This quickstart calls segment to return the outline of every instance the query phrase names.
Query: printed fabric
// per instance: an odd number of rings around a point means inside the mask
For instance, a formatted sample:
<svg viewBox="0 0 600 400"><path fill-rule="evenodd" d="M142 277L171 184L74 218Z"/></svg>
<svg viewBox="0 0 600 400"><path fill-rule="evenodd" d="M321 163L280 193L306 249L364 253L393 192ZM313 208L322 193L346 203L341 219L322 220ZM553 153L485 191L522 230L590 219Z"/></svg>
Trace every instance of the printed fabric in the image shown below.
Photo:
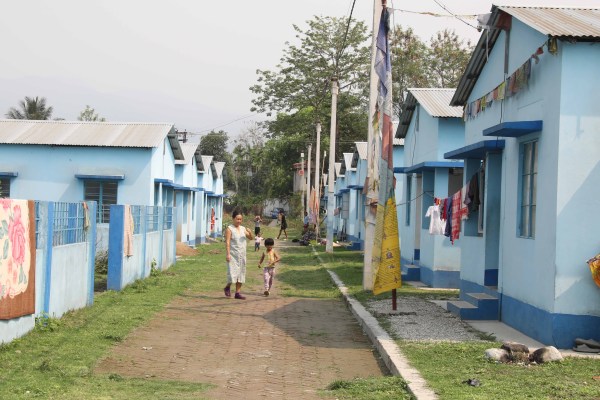
<svg viewBox="0 0 600 400"><path fill-rule="evenodd" d="M7 320L35 313L35 222L34 218L35 210L33 201L8 199L0 199L0 319Z"/></svg>

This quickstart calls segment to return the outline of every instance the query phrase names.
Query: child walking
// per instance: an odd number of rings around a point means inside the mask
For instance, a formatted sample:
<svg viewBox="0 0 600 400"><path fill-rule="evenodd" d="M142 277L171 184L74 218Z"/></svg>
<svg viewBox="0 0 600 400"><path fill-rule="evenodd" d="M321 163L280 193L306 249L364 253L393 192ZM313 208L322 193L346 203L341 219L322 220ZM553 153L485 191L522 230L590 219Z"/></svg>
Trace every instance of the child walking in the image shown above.
<svg viewBox="0 0 600 400"><path fill-rule="evenodd" d="M267 265L263 268L264 282L265 291L263 295L268 296L273 283L275 272L275 264L280 261L280 257L278 253L273 249L274 243L274 239L270 238L266 238L264 243L265 245L265 250L262 255L258 265L259 269L266 257L267 261Z"/></svg>
<svg viewBox="0 0 600 400"><path fill-rule="evenodd" d="M260 235L260 232L256 234L255 239L255 252L260 250L260 245L262 238Z"/></svg>

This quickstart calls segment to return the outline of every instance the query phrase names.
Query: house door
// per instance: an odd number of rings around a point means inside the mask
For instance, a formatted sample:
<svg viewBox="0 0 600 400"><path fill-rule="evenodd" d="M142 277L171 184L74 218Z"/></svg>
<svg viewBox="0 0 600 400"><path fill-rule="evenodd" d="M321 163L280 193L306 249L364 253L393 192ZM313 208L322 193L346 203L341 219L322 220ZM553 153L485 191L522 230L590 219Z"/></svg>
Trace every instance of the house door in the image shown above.
<svg viewBox="0 0 600 400"><path fill-rule="evenodd" d="M420 260L420 240L422 220L423 198L423 180L421 174L417 174L416 177L416 191L415 191L417 199L415 202L415 214L414 237L414 252L413 259L416 263L416 261Z"/></svg>
<svg viewBox="0 0 600 400"><path fill-rule="evenodd" d="M484 219L485 260L484 281L484 285L487 286L497 287L498 283L499 267L500 225L501 196L502 178L502 154L488 154L485 170L483 186L485 188L484 201Z"/></svg>

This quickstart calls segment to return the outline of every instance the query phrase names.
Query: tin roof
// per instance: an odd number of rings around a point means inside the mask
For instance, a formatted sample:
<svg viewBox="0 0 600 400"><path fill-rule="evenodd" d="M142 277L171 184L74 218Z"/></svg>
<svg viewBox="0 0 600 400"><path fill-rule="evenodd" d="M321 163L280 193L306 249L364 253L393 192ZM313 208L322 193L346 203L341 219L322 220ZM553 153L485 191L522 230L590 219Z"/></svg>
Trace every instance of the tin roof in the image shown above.
<svg viewBox="0 0 600 400"><path fill-rule="evenodd" d="M456 89L450 88L409 88L407 96L402 106L398 128L396 131L396 138L405 138L411 120L415 109L416 109L417 103L421 105L428 114L436 118L461 118L463 113L462 107L451 106L450 102L454 95Z"/></svg>
<svg viewBox="0 0 600 400"><path fill-rule="evenodd" d="M153 148L159 147L165 138L168 137L176 160L183 160L183 155L172 124L162 123L132 123L110 122L64 121L49 121L0 119L0 144L50 145L61 146L110 147Z"/></svg>
<svg viewBox="0 0 600 400"><path fill-rule="evenodd" d="M464 106L468 99L479 76L487 61L487 55L494 46L502 28L498 26L500 21L507 15L514 17L543 34L569 40L592 41L600 41L600 8L548 7L520 7L492 5L490 16L487 24L489 28L482 31L479 41L475 47L450 104L454 106Z"/></svg>
<svg viewBox="0 0 600 400"><path fill-rule="evenodd" d="M361 160L366 160L367 158L368 146L367 142L355 142L356 147L356 151L357 151L359 156Z"/></svg>
<svg viewBox="0 0 600 400"><path fill-rule="evenodd" d="M183 160L177 160L176 159L175 164L181 165L179 164L187 164L191 162L192 161L192 157L194 157L197 149L198 149L199 145L198 143L181 143L180 141L180 146L182 150L183 156Z"/></svg>
<svg viewBox="0 0 600 400"><path fill-rule="evenodd" d="M509 14L542 33L551 36L577 38L600 38L600 9L596 8L549 7L528 7L498 6L499 9Z"/></svg>

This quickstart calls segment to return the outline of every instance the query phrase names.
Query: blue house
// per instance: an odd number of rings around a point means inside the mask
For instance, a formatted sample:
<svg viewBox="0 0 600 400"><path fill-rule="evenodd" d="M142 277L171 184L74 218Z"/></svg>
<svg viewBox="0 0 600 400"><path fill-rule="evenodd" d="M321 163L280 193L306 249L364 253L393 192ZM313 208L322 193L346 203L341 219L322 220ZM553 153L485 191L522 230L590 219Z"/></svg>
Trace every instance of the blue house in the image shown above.
<svg viewBox="0 0 600 400"><path fill-rule="evenodd" d="M111 204L173 205L173 184L175 177L175 160L184 160L181 147L172 124L63 121L0 120L0 184L6 197L52 201L75 202L86 200L97 202L98 242L101 249L107 247L110 208ZM43 166L31 160L43 160Z"/></svg>
<svg viewBox="0 0 600 400"><path fill-rule="evenodd" d="M395 196L397 207L397 214L399 235L398 239L401 247L401 230L405 221L402 219L400 210L404 207L403 201L404 185L404 176L402 173L404 169L404 139L394 138L393 141L393 160L395 184ZM405 272L401 279L404 281L413 280L419 280L419 276L413 277L411 280ZM398 122L395 120L394 125L395 131L397 130Z"/></svg>
<svg viewBox="0 0 600 400"><path fill-rule="evenodd" d="M484 30L450 104L464 107L465 144L445 153L447 160L464 160L464 184L479 175L481 203L476 215L463 222L464 237L460 239L461 250L460 275L461 300L448 305L450 310L466 319L487 319L500 320L543 343L561 348L571 348L576 337L600 339L600 288L595 285L585 261L600 252L598 203L600 175L600 115L598 67L600 63L600 9L493 6Z"/></svg>
<svg viewBox="0 0 600 400"><path fill-rule="evenodd" d="M355 142L355 150L352 156L351 168L355 170L355 182L349 186L352 192L351 194L355 199L355 214L354 212L355 226L353 235L350 239L352 242L352 248L358 250L364 250L365 226L365 205L366 197L363 193L363 188L367 173L367 142Z"/></svg>
<svg viewBox="0 0 600 400"><path fill-rule="evenodd" d="M174 203L177 208L177 220L176 240L191 245L196 244L196 236L198 208L197 204L198 198L202 195L198 186L198 173L202 166L202 162L198 143L180 143L184 159L175 161Z"/></svg>
<svg viewBox="0 0 600 400"><path fill-rule="evenodd" d="M213 156L201 155L201 161L202 168L198 172L198 187L201 194L201 198L198 202L197 242L201 243L205 243L207 238L214 238L222 236L223 206L223 200L225 196L223 182L223 171L225 164L224 162L213 162Z"/></svg>
<svg viewBox="0 0 600 400"><path fill-rule="evenodd" d="M432 287L458 288L461 257L461 248L459 243L452 243L443 233L431 229L432 218L431 214L436 205L434 199L446 199L463 186L463 161L445 160L443 154L464 144L464 126L461 108L449 105L455 90L436 88L414 88L409 90L402 108L396 138L404 140L403 166L396 167L394 171L401 180L396 184L403 187L402 205L399 209L399 223L402 271L406 280L419 280Z"/></svg>

